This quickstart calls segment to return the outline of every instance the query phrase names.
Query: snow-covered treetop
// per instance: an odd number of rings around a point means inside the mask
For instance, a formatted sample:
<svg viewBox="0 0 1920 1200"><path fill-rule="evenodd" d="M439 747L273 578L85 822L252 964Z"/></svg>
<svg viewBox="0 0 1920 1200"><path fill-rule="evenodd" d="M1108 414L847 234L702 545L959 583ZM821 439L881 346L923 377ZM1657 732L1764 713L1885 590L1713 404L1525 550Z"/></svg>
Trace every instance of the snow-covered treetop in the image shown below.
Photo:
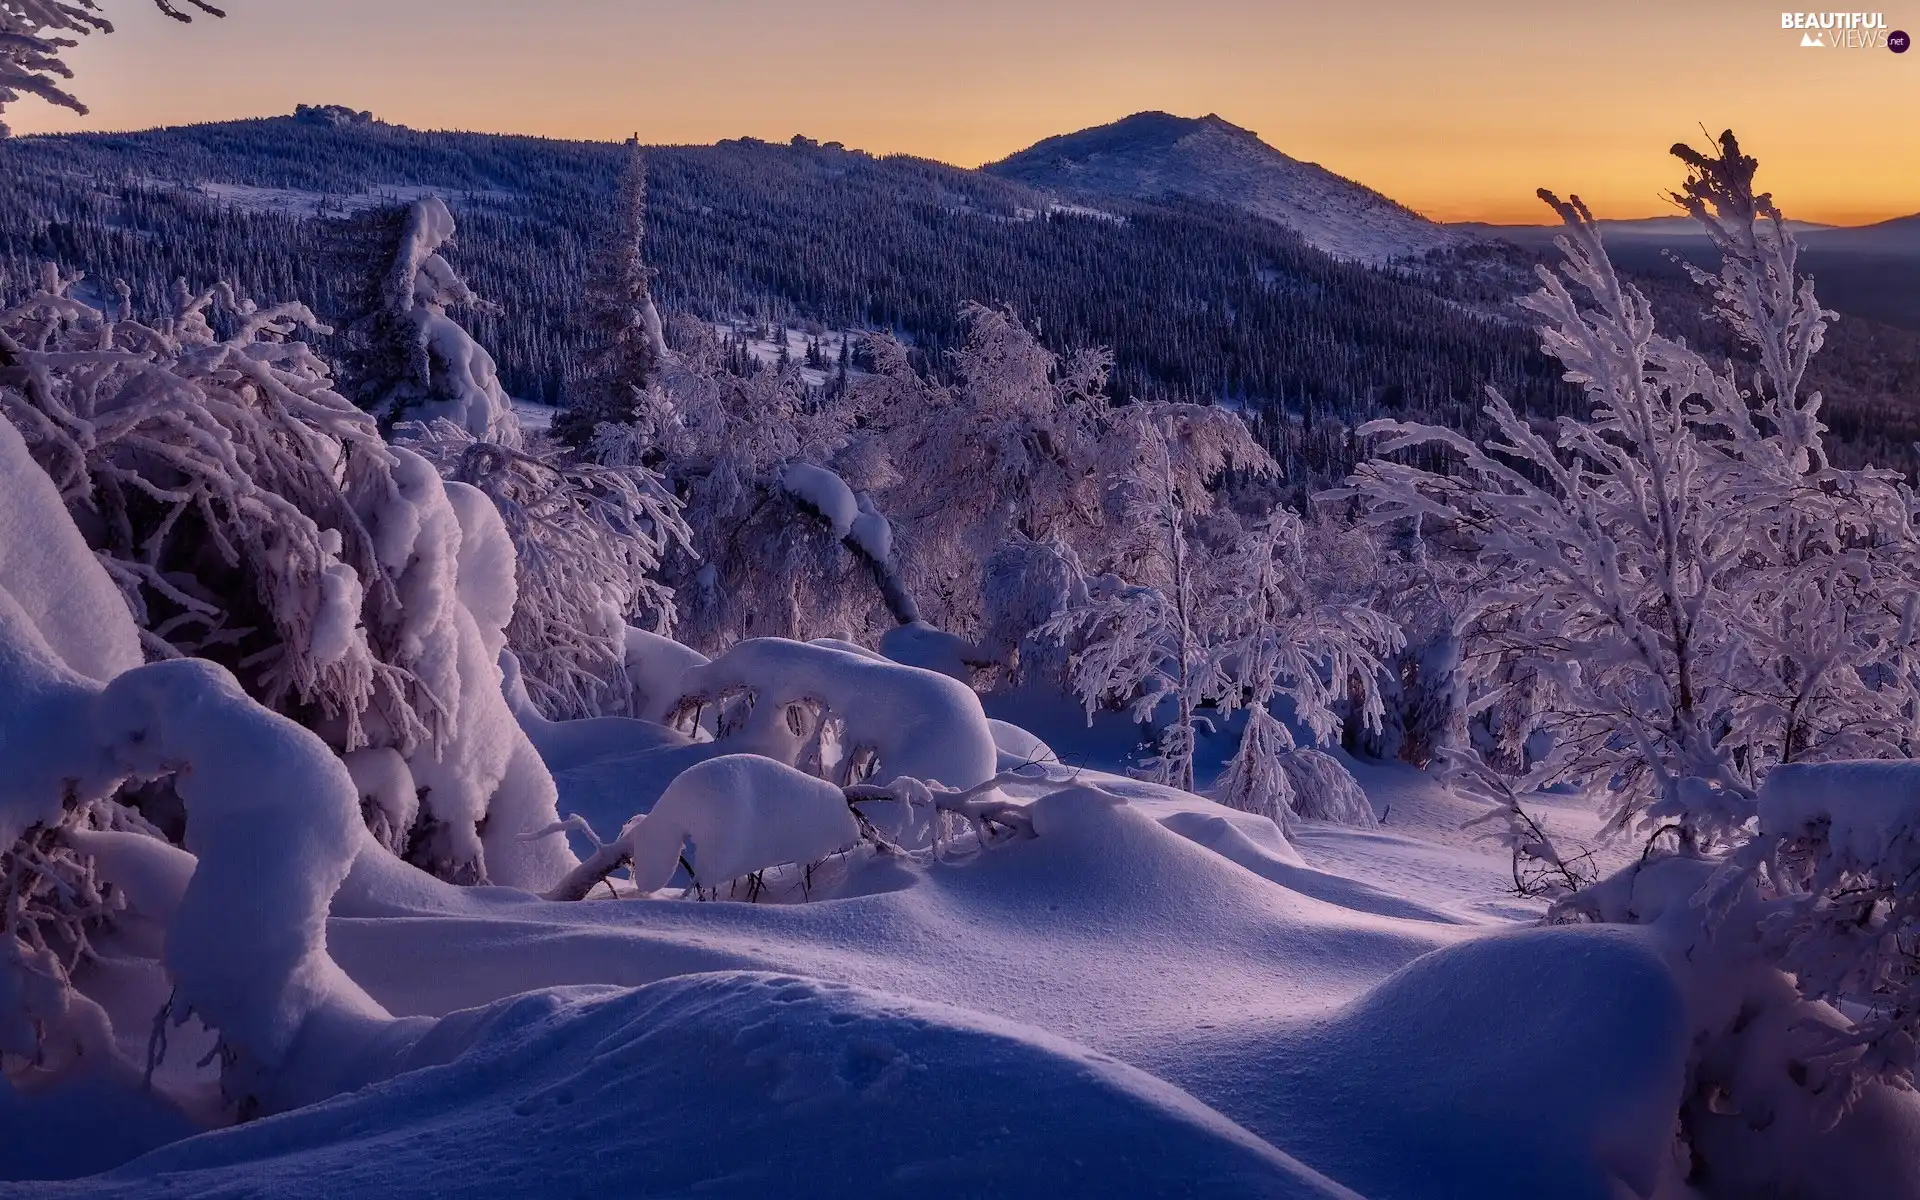
<svg viewBox="0 0 1920 1200"><path fill-rule="evenodd" d="M407 206L377 211L347 224L363 242L358 251L372 259L361 265L368 277L345 328L344 381L359 404L380 416L384 422L449 420L477 437L511 446L518 443L520 428L492 357L449 312L489 307L470 288L443 255L456 234L456 223L444 200L430 194Z"/></svg>

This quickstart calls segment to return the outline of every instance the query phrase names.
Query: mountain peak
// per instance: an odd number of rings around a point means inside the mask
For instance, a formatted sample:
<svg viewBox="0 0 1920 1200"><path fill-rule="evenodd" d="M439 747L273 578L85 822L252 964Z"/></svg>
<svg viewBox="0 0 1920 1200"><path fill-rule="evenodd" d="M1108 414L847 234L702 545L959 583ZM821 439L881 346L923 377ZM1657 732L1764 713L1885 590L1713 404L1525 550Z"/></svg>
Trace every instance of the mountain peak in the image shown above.
<svg viewBox="0 0 1920 1200"><path fill-rule="evenodd" d="M1158 110L1149 110L1136 113L1107 124L1047 138L999 163L990 164L984 169L1000 173L999 168L1039 155L1075 160L1094 155L1147 151L1168 148L1196 133L1215 130L1257 141L1257 136L1212 112L1200 117L1185 117Z"/></svg>
<svg viewBox="0 0 1920 1200"><path fill-rule="evenodd" d="M1102 197L1156 200L1178 197L1209 200L1234 206L1294 230L1311 244L1337 257L1374 262L1417 255L1462 241L1460 236L1374 191L1314 164L1299 161L1264 143L1255 133L1214 113L1190 118L1155 110L1137 113L1108 124L1048 138L982 170L1036 187Z"/></svg>

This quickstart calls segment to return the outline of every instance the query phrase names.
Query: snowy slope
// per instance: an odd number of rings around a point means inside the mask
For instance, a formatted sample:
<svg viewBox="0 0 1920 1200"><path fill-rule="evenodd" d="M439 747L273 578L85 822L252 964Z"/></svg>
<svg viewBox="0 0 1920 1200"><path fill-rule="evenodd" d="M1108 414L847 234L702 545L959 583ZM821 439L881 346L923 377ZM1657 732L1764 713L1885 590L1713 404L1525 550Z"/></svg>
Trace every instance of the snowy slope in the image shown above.
<svg viewBox="0 0 1920 1200"><path fill-rule="evenodd" d="M1091 195L1153 200L1180 196L1229 204L1296 231L1311 244L1340 258L1375 263L1460 244L1465 238L1374 191L1314 164L1299 161L1265 144L1253 133L1213 115L1186 119L1162 112L1144 112L1104 126L1048 139L982 170L1032 186Z"/></svg>
<svg viewBox="0 0 1920 1200"><path fill-rule="evenodd" d="M1111 1194L1292 1198L1353 1197L1182 1092L1134 1069L1034 1030L939 1005L777 974L721 973L680 978L632 991L585 989L532 994L475 1017L482 1028L465 1053L324 1105L167 1148L105 1179L35 1190L38 1195L160 1198L222 1195L427 1197L640 1195L645 1196L1029 1196Z"/></svg>
<svg viewBox="0 0 1920 1200"><path fill-rule="evenodd" d="M917 867L878 857L854 862L835 893L804 905L635 900L553 904L502 889L458 890L372 855L336 899L329 954L394 1016L440 1019L400 1051L363 1050L385 1082L281 1116L177 1143L81 1184L0 1186L0 1196L341 1195L378 1187L387 1195L586 1195L611 1178L644 1195L1071 1195L1613 1197L1645 1184L1667 1152L1687 1048L1678 992L1656 952L1633 930L1499 928L1365 911L1380 894L1330 875L1252 869L1218 852L1229 845L1177 811L1207 817L1207 802L1142 790L1133 802L1062 778L1033 803L1036 838L954 863Z"/></svg>

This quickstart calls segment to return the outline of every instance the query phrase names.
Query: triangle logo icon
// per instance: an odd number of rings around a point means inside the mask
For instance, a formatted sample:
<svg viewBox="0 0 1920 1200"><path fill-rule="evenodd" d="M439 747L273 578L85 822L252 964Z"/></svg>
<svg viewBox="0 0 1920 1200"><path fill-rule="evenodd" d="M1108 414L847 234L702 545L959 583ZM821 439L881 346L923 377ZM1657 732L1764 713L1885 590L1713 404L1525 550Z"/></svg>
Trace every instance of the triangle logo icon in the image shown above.
<svg viewBox="0 0 1920 1200"><path fill-rule="evenodd" d="M1804 48L1825 48L1823 36L1809 32L1804 34L1800 46Z"/></svg>

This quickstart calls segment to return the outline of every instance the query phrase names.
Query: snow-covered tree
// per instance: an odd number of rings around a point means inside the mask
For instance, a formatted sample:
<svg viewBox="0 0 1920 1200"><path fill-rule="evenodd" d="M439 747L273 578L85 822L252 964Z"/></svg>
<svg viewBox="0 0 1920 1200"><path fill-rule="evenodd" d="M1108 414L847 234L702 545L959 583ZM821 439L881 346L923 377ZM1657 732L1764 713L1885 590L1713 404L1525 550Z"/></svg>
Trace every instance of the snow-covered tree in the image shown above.
<svg viewBox="0 0 1920 1200"><path fill-rule="evenodd" d="M643 256L646 224L646 162L636 137L628 141L624 169L610 224L582 298L582 323L590 346L570 387L570 405L554 422L554 435L576 449L590 442L601 424L638 428L641 435L657 441L671 417L670 404L654 378L667 352L661 318L651 294L652 273Z"/></svg>
<svg viewBox="0 0 1920 1200"><path fill-rule="evenodd" d="M1591 394L1589 418L1562 417L1550 435L1522 418L1496 393L1487 408L1500 436L1482 447L1451 431L1384 421L1365 428L1384 455L1420 445L1445 447L1458 461L1445 476L1384 457L1363 466L1352 484L1381 522L1420 519L1471 540L1484 582L1465 616L1481 667L1483 709L1517 686L1533 687L1551 748L1532 765L1524 790L1563 784L1607 795L1613 828L1670 826L1687 847L1731 839L1751 816L1756 783L1774 762L1899 751L1910 716L1904 553L1905 510L1887 472L1835 470L1819 450L1818 396L1800 388L1829 316L1795 273L1794 239L1769 199L1752 192L1753 162L1727 137L1717 157L1684 154L1693 172L1683 198L1723 251L1719 309L1759 358L1750 383L1655 330L1649 301L1614 272L1586 207L1542 193L1564 220L1565 281L1543 269L1544 288L1524 303L1546 320L1546 347Z"/></svg>
<svg viewBox="0 0 1920 1200"><path fill-rule="evenodd" d="M648 467L599 464L536 437L517 448L481 439L451 421L437 420L428 425L406 424L398 430L407 445L428 457L448 479L477 489L493 502L511 542L517 580L505 634L531 699L549 719L570 719L604 715L623 708L630 689L624 676L629 624L666 634L675 620L674 591L659 580L660 567L670 552L690 552L691 532L682 517L680 503Z"/></svg>
<svg viewBox="0 0 1920 1200"><path fill-rule="evenodd" d="M884 451L894 468L878 495L882 507L901 528L902 569L916 592L927 597L932 622L971 635L979 617L980 564L1010 538L1071 537L1098 524L1101 516L1100 438L1105 427L1108 351L1086 349L1064 357L1051 353L1012 311L969 303L960 313L966 339L951 355L952 385L914 371L903 346L882 335L867 339L875 371L854 386L885 435Z"/></svg>
<svg viewBox="0 0 1920 1200"><path fill-rule="evenodd" d="M85 116L89 108L64 88L63 83L74 75L62 56L77 44L75 38L114 31L96 0L8 0L0 6L0 116L7 105L28 94ZM165 15L182 22L192 21L192 10L219 18L225 12L201 0L182 0L184 8L166 0L154 0L157 7ZM9 135L9 127L0 119L0 139Z"/></svg>
<svg viewBox="0 0 1920 1200"><path fill-rule="evenodd" d="M744 638L762 636L804 637L843 632L875 637L895 622L874 585L873 558L855 553L864 543L847 541L856 523L877 548L885 539L890 559L892 526L879 516L870 496L893 469L866 424L864 401L850 393L826 397L810 391L798 369L735 373L710 330L699 330L673 355L660 380L674 415L665 428L602 424L587 452L604 464L652 463L683 503L694 553L672 556L664 578L676 589L682 638L712 653ZM792 467L807 468L792 479L836 480L830 498L815 488L785 486ZM868 513L862 511L858 496L869 494Z"/></svg>
<svg viewBox="0 0 1920 1200"><path fill-rule="evenodd" d="M1757 164L1728 132L1712 154L1674 147L1690 173L1676 199L1720 251L1719 272L1692 272L1751 357L1719 366L1656 330L1647 298L1615 273L1586 207L1542 193L1564 220L1565 281L1549 272L1527 306L1546 319L1545 346L1590 393L1593 411L1543 431L1494 395L1488 409L1500 434L1483 447L1443 430L1385 422L1368 429L1385 453L1437 444L1457 460L1447 475L1382 458L1364 466L1350 485L1381 521L1419 520L1464 542L1480 582L1461 618L1473 708L1527 715L1521 727L1498 730L1506 746L1453 751L1447 776L1457 788L1484 799L1513 854L1516 886L1554 897L1557 917L1661 924L1701 1011L1684 1125L1695 1136L1726 1112L1763 1115L1772 1139L1814 1136L1875 1084L1913 1086L1920 988L1916 988L1912 794L1920 783L1910 764L1831 761L1910 758L1916 714L1915 619L1920 602L1914 493L1889 471L1836 469L1823 453L1818 394L1804 391L1807 367L1831 319L1798 269L1796 240L1771 197L1753 190ZM1646 834L1645 849L1627 869L1597 881L1590 863L1566 852L1528 810L1545 788L1586 792L1607 806L1611 828Z"/></svg>
<svg viewBox="0 0 1920 1200"><path fill-rule="evenodd" d="M375 413L386 428L402 421L449 420L481 439L516 445L520 430L492 357L449 313L485 307L441 253L451 245L457 227L443 200L428 195L410 205L379 209L351 220L340 233L348 254L360 258L363 284L343 325L342 380L344 389L361 407Z"/></svg>
<svg viewBox="0 0 1920 1200"><path fill-rule="evenodd" d="M1380 684L1387 669L1382 660L1401 647L1401 631L1392 618L1361 603L1316 589L1308 561L1304 525L1290 512L1281 508L1239 539L1219 560L1224 602L1218 610L1227 628L1211 652L1222 660L1232 685L1215 700L1222 713L1246 707L1247 725L1217 797L1230 806L1271 816L1284 804L1283 791L1292 793L1292 812L1312 818L1337 813L1371 822L1371 811L1352 803L1357 784L1335 788L1328 782L1346 774L1323 767L1319 759L1338 767L1334 759L1286 757L1279 766L1291 776L1314 770L1315 788L1279 787L1268 759L1294 749L1292 735L1269 708L1283 697L1294 720L1305 726L1318 745L1336 740L1348 721L1377 732L1385 714Z"/></svg>
<svg viewBox="0 0 1920 1200"><path fill-rule="evenodd" d="M511 833L550 822L554 787L506 709L496 659L512 607L513 549L416 454L384 443L373 419L332 389L329 372L298 333L326 331L301 304L256 307L222 286L197 295L179 289L170 316L151 325L132 319L123 293L110 315L73 299L74 283L48 267L40 291L0 317L0 403L121 589L151 656L210 658L228 668L257 701L316 732L341 756L386 750L412 783L368 789L365 816L389 848L448 878L471 881L529 879L566 867L552 846L529 855ZM165 792L149 798L158 823L177 817Z"/></svg>
<svg viewBox="0 0 1920 1200"><path fill-rule="evenodd" d="M1291 737L1266 708L1283 696L1318 739L1336 734L1342 721L1334 709L1357 683L1367 698L1358 718L1377 725L1379 656L1398 646L1398 631L1387 617L1354 603L1323 604L1306 583L1301 522L1280 509L1248 531L1229 521L1224 531L1206 531L1201 524L1215 507L1208 485L1230 467L1257 474L1275 469L1235 415L1184 405L1149 405L1125 412L1114 440L1120 455L1108 487L1120 501L1115 575L1086 583L1042 630L1068 647L1067 681L1091 714L1102 706L1124 706L1143 722L1170 704L1151 766L1159 780L1192 791L1197 728L1210 720L1199 709L1251 709L1240 762L1229 773L1229 803L1264 812L1286 803L1272 757L1293 747Z"/></svg>

